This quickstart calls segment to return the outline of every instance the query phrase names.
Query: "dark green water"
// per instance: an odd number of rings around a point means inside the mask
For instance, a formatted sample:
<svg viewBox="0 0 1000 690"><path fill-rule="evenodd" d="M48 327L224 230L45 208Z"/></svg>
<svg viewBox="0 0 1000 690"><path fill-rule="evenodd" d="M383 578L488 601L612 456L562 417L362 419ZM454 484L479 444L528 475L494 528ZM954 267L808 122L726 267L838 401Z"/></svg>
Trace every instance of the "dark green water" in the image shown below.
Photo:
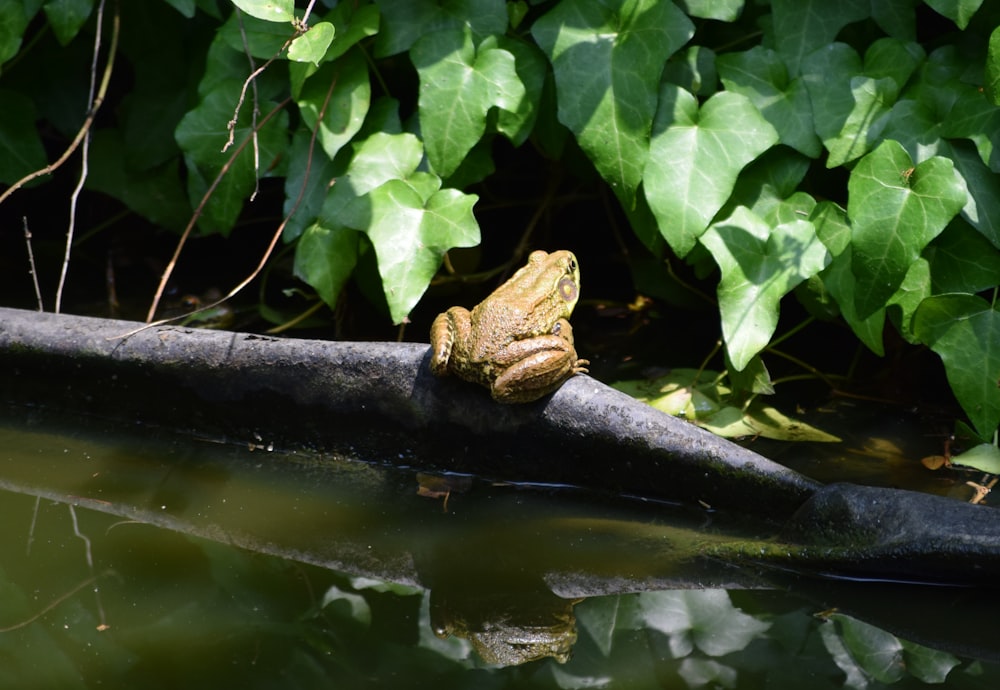
<svg viewBox="0 0 1000 690"><path fill-rule="evenodd" d="M183 438L153 428L109 428L96 419L55 420L37 410L10 409L0 421L0 688L326 688L400 687L827 688L915 687L933 683L952 688L995 688L1000 677L996 592L874 583L823 582L777 573L748 572L697 558L699 545L717 538L764 535L772 528L693 509L597 496L557 487L494 486L465 477L434 479L370 462L269 451L267 438L228 442Z"/></svg>

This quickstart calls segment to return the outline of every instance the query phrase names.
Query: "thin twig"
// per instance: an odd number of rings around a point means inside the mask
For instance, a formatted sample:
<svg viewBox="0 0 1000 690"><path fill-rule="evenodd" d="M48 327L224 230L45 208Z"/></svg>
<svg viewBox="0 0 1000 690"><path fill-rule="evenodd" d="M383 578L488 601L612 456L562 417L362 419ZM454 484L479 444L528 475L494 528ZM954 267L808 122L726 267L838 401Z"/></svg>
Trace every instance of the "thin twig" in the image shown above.
<svg viewBox="0 0 1000 690"><path fill-rule="evenodd" d="M223 165L216 177L206 191L194 212L179 240L174 253L162 276L146 318L147 325L158 325L162 323L168 323L175 319L166 319L154 324L152 321L167 283L175 267L184 246L205 206L212 195L237 158L249 142L249 138L242 141ZM290 96L277 105L260 122L257 129L263 128L270 119L284 108L291 100ZM217 302L191 313L196 313L217 306Z"/></svg>
<svg viewBox="0 0 1000 690"><path fill-rule="evenodd" d="M36 621L84 588L92 584L101 578L115 573L111 570L107 570L99 574L94 575L80 583L75 587L51 602L36 614L16 624L6 627L0 629L0 633L11 632L25 627Z"/></svg>
<svg viewBox="0 0 1000 690"><path fill-rule="evenodd" d="M253 96L253 103L251 111L251 127L253 142L254 189L249 198L252 203L255 199L259 191L260 154L259 139L256 127L260 112L259 92L256 78L252 78ZM256 74L256 67L254 59L251 53L242 18L242 12L237 8L236 12L243 46L252 74ZM228 125L230 137L223 151L231 145L240 107L242 106L243 92L241 92L241 97L234 114L233 118ZM287 43L281 49L278 54L285 50ZM246 89L246 81L243 88Z"/></svg>
<svg viewBox="0 0 1000 690"><path fill-rule="evenodd" d="M111 76L118 43L120 20L118 8L116 7L113 23L112 39L107 61L98 92L91 104L90 110L74 139L69 146L56 161L23 177L12 185L0 195L0 205L15 191L36 178L50 174L63 165L68 158L74 153L90 130L99 109L103 103Z"/></svg>
<svg viewBox="0 0 1000 690"><path fill-rule="evenodd" d="M36 302L39 312L44 311L43 302L35 263L33 253L32 245L31 241L32 237L26 216L23 219L23 226L29 262L30 273L33 280L36 297Z"/></svg>
<svg viewBox="0 0 1000 690"><path fill-rule="evenodd" d="M70 504L68 506L73 526L74 534L84 542L85 548L85 556L88 569L92 576L92 579L96 579L94 573L91 543L90 539L80 531L74 505ZM95 588L94 593L99 616L99 621L98 630L106 630L107 628L105 613L102 605L99 588Z"/></svg>
<svg viewBox="0 0 1000 690"><path fill-rule="evenodd" d="M60 313L62 296L68 271L75 229L76 215L79 199L88 175L90 132L89 129L82 142L80 175L71 196L68 227L63 261L55 297L54 313ZM100 54L101 39L103 24L105 0L101 0L98 5L96 17L96 25L90 73L90 83L88 95L88 103L92 103L95 95L97 80L98 59Z"/></svg>
<svg viewBox="0 0 1000 690"><path fill-rule="evenodd" d="M303 181L295 201L287 214L277 228L257 267L242 281L221 298L188 313L153 322L151 319L170 273L175 265L184 242L189 235L198 216L209 197L234 159L247 144L247 140L243 141L226 164L203 198L182 236L174 255L163 276L145 325L116 337L116 339L126 338L151 327L162 325L203 312L216 307L237 294L260 274L292 216L297 212L307 188L312 164L312 157L320 125L338 80L334 78L331 83L318 116L317 123L311 134ZM268 114L260 123L260 128L291 100L287 98Z"/></svg>

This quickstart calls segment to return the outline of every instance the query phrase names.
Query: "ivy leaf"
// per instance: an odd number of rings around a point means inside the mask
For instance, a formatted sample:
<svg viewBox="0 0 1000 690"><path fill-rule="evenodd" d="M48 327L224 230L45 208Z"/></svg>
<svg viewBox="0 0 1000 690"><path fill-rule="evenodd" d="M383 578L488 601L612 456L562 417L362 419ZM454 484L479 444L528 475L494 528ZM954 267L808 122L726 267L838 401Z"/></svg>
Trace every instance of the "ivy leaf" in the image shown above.
<svg viewBox="0 0 1000 690"><path fill-rule="evenodd" d="M419 113L421 129L429 162L433 170L443 177L451 176L485 132L487 112L494 106L512 112L516 112L526 93L516 72L514 55L505 50L483 46L477 52L470 29L466 28L434 32L417 41L409 53L420 77Z"/></svg>
<svg viewBox="0 0 1000 690"><path fill-rule="evenodd" d="M922 254L931 265L933 293L963 292L973 294L1000 285L1000 253L983 236L961 220L956 219L928 247Z"/></svg>
<svg viewBox="0 0 1000 690"><path fill-rule="evenodd" d="M291 22L294 18L294 0L232 0L233 4L252 17L271 22Z"/></svg>
<svg viewBox="0 0 1000 690"><path fill-rule="evenodd" d="M648 153L650 132L656 109L659 80L665 60L691 38L694 28L689 19L672 3L655 0L564 0L535 22L531 33L552 64L556 82L559 120L574 133L580 146L627 210L634 208L636 191L641 180Z"/></svg>
<svg viewBox="0 0 1000 690"><path fill-rule="evenodd" d="M371 90L366 62L359 52L352 52L331 63L326 63L305 82L297 99L302 118L310 129L317 127L319 113L323 112L323 119L319 124L318 138L328 158L333 159L342 147L349 142L361 127L370 104ZM323 111L324 102L327 108Z"/></svg>
<svg viewBox="0 0 1000 690"><path fill-rule="evenodd" d="M972 17L982 4L983 0L924 0L926 4L934 9L940 14L952 20L959 29L965 29Z"/></svg>
<svg viewBox="0 0 1000 690"><path fill-rule="evenodd" d="M335 30L334 25L328 22L320 22L309 28L306 32L293 40L288 49L288 56L290 60L298 62L310 62L318 66L324 57L335 36Z"/></svg>
<svg viewBox="0 0 1000 690"><path fill-rule="evenodd" d="M717 65L721 79L727 90L747 96L765 118L778 132L781 143L791 147L812 158L818 157L821 151L821 143L814 130L811 102L804 82L800 77L790 80L784 63L776 52L759 46L748 51L718 56Z"/></svg>
<svg viewBox="0 0 1000 690"><path fill-rule="evenodd" d="M845 164L865 154L878 139L887 122L891 104L899 90L895 81L892 77L875 78L863 75L861 59L853 49L843 43L833 43L810 54L802 61L802 75L812 102L815 130L822 140L829 153L826 165L831 168Z"/></svg>
<svg viewBox="0 0 1000 690"><path fill-rule="evenodd" d="M994 475L1000 475L1000 450L994 445L987 443L982 443L960 454L951 457L952 464L971 468Z"/></svg>
<svg viewBox="0 0 1000 690"><path fill-rule="evenodd" d="M700 239L720 267L722 276L718 289L723 334L730 359L737 370L742 370L768 343L777 325L780 299L802 281L816 274L830 262L830 255L816 234L814 226L806 220L798 220L770 229L764 221L747 209L739 207L733 215L709 228Z"/></svg>
<svg viewBox="0 0 1000 690"><path fill-rule="evenodd" d="M792 76L798 76L800 65L805 56L818 48L832 43L842 28L848 24L868 17L871 5L870 0L844 0L837 2L826 0L771 0L773 44L784 59ZM832 84L835 77L829 74Z"/></svg>
<svg viewBox="0 0 1000 690"><path fill-rule="evenodd" d="M34 104L31 99L21 93L0 89L0 100L3 104L0 114L0 181L11 185L26 174L46 166L46 154L34 124L36 116Z"/></svg>
<svg viewBox="0 0 1000 690"><path fill-rule="evenodd" d="M440 179L431 173L417 173L405 180L391 179L350 204L343 214L345 225L365 231L374 246L385 295L393 322L402 323L419 300L440 265L444 255L450 248L476 246L480 240L480 230L471 209L479 197L450 189L440 189Z"/></svg>
<svg viewBox="0 0 1000 690"><path fill-rule="evenodd" d="M1000 248L1000 185L997 180L997 176L989 171L971 145L964 141L943 142L942 153L948 156L955 166L956 170L964 181L968 191L968 198L962 210L963 217L996 247Z"/></svg>
<svg viewBox="0 0 1000 690"><path fill-rule="evenodd" d="M89 17L94 5L94 0L50 0L44 4L44 11L56 37L61 46L65 46L76 36L80 29Z"/></svg>
<svg viewBox="0 0 1000 690"><path fill-rule="evenodd" d="M652 134L649 159L644 172L643 185L646 199L658 222L661 233L680 258L688 254L715 215L730 196L741 169L778 141L777 134L745 96L722 91L709 99L699 111L697 101L690 93L671 84L661 86L660 104Z"/></svg>
<svg viewBox="0 0 1000 690"><path fill-rule="evenodd" d="M427 34L441 30L469 28L477 43L488 36L498 36L504 34L508 23L508 16L504 0L448 0L444 2L437 0L377 0L382 19L382 28L378 35L375 50L376 57L385 57L409 50L415 42Z"/></svg>
<svg viewBox="0 0 1000 690"><path fill-rule="evenodd" d="M352 273L357 263L358 251L358 231L339 225L328 225L320 220L308 227L301 236L295 248L294 274L315 289L320 298L331 308L335 308L339 294Z"/></svg>
<svg viewBox="0 0 1000 690"><path fill-rule="evenodd" d="M502 109L498 111L496 129L505 136L517 147L525 142L533 129L538 115L548 64L538 48L532 44L502 36L498 40L498 47L514 55L516 74L523 87L525 93L515 110Z"/></svg>
<svg viewBox="0 0 1000 690"><path fill-rule="evenodd" d="M916 336L942 358L950 386L979 435L984 438L991 437L1000 422L1000 312L977 295L952 293L932 296L924 300L917 309L913 319L913 329Z"/></svg>
<svg viewBox="0 0 1000 690"><path fill-rule="evenodd" d="M222 154L221 149L229 136L227 125L232 116L242 86L241 82L229 80L220 83L203 98L196 108L185 114L176 128L175 137L184 153L189 173L188 182L188 193L193 205L197 205L212 182L232 155L231 151ZM242 210L244 202L254 188L258 174L254 166L254 147L248 144L234 160L209 199L199 220L199 226L208 231L228 233ZM287 148L288 117L286 112L280 112L258 131L259 159L262 168L277 159ZM252 108L243 108L235 130L234 141L239 143L252 135ZM264 112L274 108L275 104L267 101L260 103Z"/></svg>
<svg viewBox="0 0 1000 690"><path fill-rule="evenodd" d="M691 16L706 19L713 19L726 22L733 22L737 20L744 8L745 0L684 0L678 4Z"/></svg>
<svg viewBox="0 0 1000 690"><path fill-rule="evenodd" d="M985 71L985 91L991 102L995 105L1000 106L1000 26L991 33L989 41Z"/></svg>
<svg viewBox="0 0 1000 690"><path fill-rule="evenodd" d="M887 139L874 151L859 161L848 181L848 213L852 226L852 270L858 284L855 305L859 317L865 318L881 308L898 288L911 264L915 262L925 247L962 208L966 200L966 190L951 161L940 157L931 158L916 166L900 144Z"/></svg>

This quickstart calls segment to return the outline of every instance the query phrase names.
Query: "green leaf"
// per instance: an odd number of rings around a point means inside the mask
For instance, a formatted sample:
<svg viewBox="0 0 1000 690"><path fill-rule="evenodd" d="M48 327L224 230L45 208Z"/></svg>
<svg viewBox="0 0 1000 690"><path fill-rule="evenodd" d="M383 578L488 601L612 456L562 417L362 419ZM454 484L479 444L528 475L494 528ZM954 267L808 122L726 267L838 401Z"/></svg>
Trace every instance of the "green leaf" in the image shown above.
<svg viewBox="0 0 1000 690"><path fill-rule="evenodd" d="M409 50L414 43L427 34L441 30L469 28L477 44L488 36L503 35L509 22L504 0L378 0L378 7L382 16L382 28L378 35L375 51L376 57L385 57Z"/></svg>
<svg viewBox="0 0 1000 690"><path fill-rule="evenodd" d="M819 135L828 151L827 167L831 168L845 164L865 154L878 139L888 120L891 105L898 90L895 80L890 77L874 78L863 75L861 58L846 44L834 43L808 55L802 62L802 75L812 102L815 131Z"/></svg>
<svg viewBox="0 0 1000 690"><path fill-rule="evenodd" d="M505 136L517 147L524 143L531 133L537 120L548 65L544 57L537 47L529 43L502 36L498 40L498 47L512 54L515 59L515 70L524 90L524 95L515 110L502 109L497 112L496 130Z"/></svg>
<svg viewBox="0 0 1000 690"><path fill-rule="evenodd" d="M777 142L777 134L745 96L722 91L708 100L699 111L697 101L691 94L671 84L661 86L660 103L652 134L649 159L644 173L643 186L646 199L658 222L662 234L677 255L684 258L691 250L712 219L732 193L738 174L743 167Z"/></svg>
<svg viewBox="0 0 1000 690"><path fill-rule="evenodd" d="M335 28L335 34L331 45L325 56L325 60L332 60L337 58L363 39L378 34L380 22L379 7L373 4L366 4L355 8L354 3L341 2L324 17L325 21L331 22Z"/></svg>
<svg viewBox="0 0 1000 690"><path fill-rule="evenodd" d="M0 93L0 102L3 106L0 110L0 182L12 184L27 174L47 165L46 154L35 126L35 106L28 97L19 92L2 89Z"/></svg>
<svg viewBox="0 0 1000 690"><path fill-rule="evenodd" d="M967 138L973 142L982 160L994 172L1000 172L1000 108L988 102L984 94L977 89L966 85L960 92L959 96L941 127L941 136L948 138Z"/></svg>
<svg viewBox="0 0 1000 690"><path fill-rule="evenodd" d="M288 58L297 62L310 62L318 66L324 57L335 36L335 30L334 25L328 22L320 22L309 28L306 32L293 40L288 49Z"/></svg>
<svg viewBox="0 0 1000 690"><path fill-rule="evenodd" d="M24 3L19 0L0 0L0 66L16 54L20 48L24 33L30 18L27 14Z"/></svg>
<svg viewBox="0 0 1000 690"><path fill-rule="evenodd" d="M860 161L852 172L848 184L848 213L852 226L852 271L858 283L855 306L860 317L865 318L882 307L899 286L909 268L930 241L939 234L965 203L966 191L950 160L938 157L932 158L914 167L909 156L897 142L888 140Z"/></svg>
<svg viewBox="0 0 1000 690"><path fill-rule="evenodd" d="M983 0L924 0L926 4L934 9L940 14L952 20L959 29L965 29L972 17L982 4Z"/></svg>
<svg viewBox="0 0 1000 690"><path fill-rule="evenodd" d="M956 219L927 247L923 254L930 265L934 293L962 292L973 294L1000 285L1000 252L964 221Z"/></svg>
<svg viewBox="0 0 1000 690"><path fill-rule="evenodd" d="M912 324L913 315L923 300L931 295L931 268L929 263L925 258L921 257L910 266L900 286L887 303L887 307L898 307L898 313L894 310L886 312L891 315L899 333L910 343L917 344L918 340L913 333Z"/></svg>
<svg viewBox="0 0 1000 690"><path fill-rule="evenodd" d="M232 0L233 4L237 6L242 11L255 18L271 22L291 22L294 18L294 0Z"/></svg>
<svg viewBox="0 0 1000 690"><path fill-rule="evenodd" d="M421 131L431 168L442 177L447 177L455 171L485 132L487 112L493 107L516 113L525 95L525 90L516 72L514 56L505 50L483 46L477 52L470 29L437 31L422 38L413 45L410 55L420 77L419 113Z"/></svg>
<svg viewBox="0 0 1000 690"><path fill-rule="evenodd" d="M890 36L903 40L914 40L916 36L916 28L915 7L922 0L873 0L871 10L872 19Z"/></svg>
<svg viewBox="0 0 1000 690"><path fill-rule="evenodd" d="M993 104L1000 106L1000 26L991 33L988 46L988 50L985 69L985 93Z"/></svg>
<svg viewBox="0 0 1000 690"><path fill-rule="evenodd" d="M941 151L952 160L956 170L964 181L968 192L968 198L962 210L962 216L996 247L1000 248L1000 178L989 171L975 151L966 141L946 142Z"/></svg>
<svg viewBox="0 0 1000 690"><path fill-rule="evenodd" d="M356 199L344 212L345 224L365 231L374 246L386 298L394 324L402 323L419 300L440 265L445 253L451 248L476 246L480 240L480 230L471 210L478 197L450 189L440 189L440 179L428 173L416 173L406 180L393 179L372 190L363 198Z"/></svg>
<svg viewBox="0 0 1000 690"><path fill-rule="evenodd" d="M100 191L119 200L129 208L155 225L176 230L181 230L189 220L192 208L186 197L179 173L179 158L175 156L162 164L137 170L128 164L128 156L131 152L130 147L122 139L120 131L115 129L103 129L95 131L91 144L89 171L87 182L88 188Z"/></svg>
<svg viewBox="0 0 1000 690"><path fill-rule="evenodd" d="M705 47L695 45L685 49L666 63L661 82L668 82L679 86L695 95L707 98L718 91L718 76L716 70L717 57L713 51Z"/></svg>
<svg viewBox="0 0 1000 690"><path fill-rule="evenodd" d="M574 133L580 146L626 209L632 209L648 155L650 131L656 108L659 79L665 60L693 36L693 26L688 18L671 3L657 0L564 0L534 23L532 34L552 64L556 80L559 120Z"/></svg>
<svg viewBox="0 0 1000 690"><path fill-rule="evenodd" d="M312 137L309 131L301 128L295 132L288 154L288 166L285 181L285 201L283 210L285 214L294 213L290 216L283 232L283 239L287 244L300 236L308 225L312 224L319 215L328 193L330 181L337 177L337 170L342 173L346 163L339 166L325 156L316 155L310 148Z"/></svg>
<svg viewBox="0 0 1000 690"><path fill-rule="evenodd" d="M236 80L220 83L196 107L185 115L177 126L175 137L184 153L189 173L188 192L193 205L197 205L212 182L232 155L232 149L224 154L221 150L229 136L227 124L233 115L242 84ZM241 212L244 202L253 190L258 173L254 165L254 146L248 143L234 160L209 199L198 224L207 231L228 233ZM287 146L287 113L281 112L270 120L258 133L259 159L262 170L283 153ZM251 107L243 107L235 131L234 140L237 145L251 136ZM276 104L265 101L261 103L262 110L270 110Z"/></svg>
<svg viewBox="0 0 1000 690"><path fill-rule="evenodd" d="M952 464L975 469L989 474L1000 475L1000 449L993 445L984 443L976 446L960 454L952 456L950 460Z"/></svg>
<svg viewBox="0 0 1000 690"><path fill-rule="evenodd" d="M719 266L722 274L718 292L723 334L730 359L737 370L743 369L768 343L777 325L780 299L798 284L823 269L830 261L830 254L819 239L811 222L800 220L770 228L758 217L748 210L741 208L728 218L715 224L700 238Z"/></svg>
<svg viewBox="0 0 1000 690"><path fill-rule="evenodd" d="M787 64L790 75L794 77L799 74L799 67L805 56L817 49L832 43L842 28L847 24L867 18L870 7L870 0L845 0L834 2L827 0L772 0L773 24L772 29L773 43ZM838 78L829 73L830 86Z"/></svg>
<svg viewBox="0 0 1000 690"><path fill-rule="evenodd" d="M679 0L677 4L682 7L688 15L705 19L713 19L725 22L733 22L738 19L744 7L744 0Z"/></svg>
<svg viewBox="0 0 1000 690"><path fill-rule="evenodd" d="M814 130L812 108L805 82L800 78L789 80L785 64L776 52L759 46L745 52L722 55L717 60L718 71L726 89L747 96L779 134L781 143L794 148L810 158L817 158L821 151L821 143Z"/></svg>
<svg viewBox="0 0 1000 690"><path fill-rule="evenodd" d="M313 287L324 302L332 308L336 307L338 297L344 285L354 270L358 255L358 234L356 230L336 225L327 225L320 221L307 228L300 238L295 250L294 274Z"/></svg>
<svg viewBox="0 0 1000 690"><path fill-rule="evenodd" d="M993 434L1000 422L1000 313L986 301L974 295L964 294L934 295L923 301L914 315L913 331L919 339L941 357L949 383L959 402L980 436L985 438Z"/></svg>
<svg viewBox="0 0 1000 690"><path fill-rule="evenodd" d="M885 309L881 308L869 315L863 317L859 315L855 306L858 284L852 272L852 254L850 244L840 254L836 255L832 262L820 275L825 287L833 296L844 319L858 338L873 352L881 357L884 353L883 340L883 331L885 320Z"/></svg>
<svg viewBox="0 0 1000 690"><path fill-rule="evenodd" d="M297 100L303 120L310 129L317 127L319 114L323 111L323 118L319 126L318 138L328 158L333 159L342 147L349 142L361 127L370 104L371 90L366 62L359 52L353 51L331 63L326 63L306 81Z"/></svg>
<svg viewBox="0 0 1000 690"><path fill-rule="evenodd" d="M89 17L93 9L94 0L48 0L45 4L43 9L57 39L61 45L65 46L76 36L80 29Z"/></svg>
<svg viewBox="0 0 1000 690"><path fill-rule="evenodd" d="M218 34L233 51L238 54L245 77L249 71L245 51L256 58L265 60L274 57L289 39L293 37L295 32L294 28L288 24L272 22L246 15L240 15L234 11L219 30Z"/></svg>

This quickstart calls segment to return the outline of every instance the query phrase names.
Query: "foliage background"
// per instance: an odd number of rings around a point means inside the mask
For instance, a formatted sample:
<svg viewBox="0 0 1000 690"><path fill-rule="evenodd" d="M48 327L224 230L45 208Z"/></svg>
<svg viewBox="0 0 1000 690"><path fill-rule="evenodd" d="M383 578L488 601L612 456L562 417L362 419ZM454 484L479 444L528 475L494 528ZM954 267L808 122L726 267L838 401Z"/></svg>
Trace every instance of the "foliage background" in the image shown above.
<svg viewBox="0 0 1000 690"><path fill-rule="evenodd" d="M373 311L386 322L420 321L433 298L475 302L462 286L489 281L522 261L528 248L569 246L583 256L615 254L618 262L583 260L585 279L624 282L623 266L638 292L666 304L709 311L724 337L725 366L737 388L756 393L772 389L761 355L776 343L780 306L794 300L798 327L831 320L847 324L857 342L880 356L895 339L934 350L977 436L989 439L1000 422L1000 330L995 297L1000 278L999 154L1000 6L979 0L689 0L675 3L658 0L390 0L343 2L172 0L104 6L91 0L0 0L0 181L10 184L58 157L87 116L92 65L114 64L111 87L92 127L75 257L87 256L88 239L111 227L119 241L142 245L133 263L166 262L178 234L193 218L218 280L236 282L254 265L230 257L259 257L279 233L280 248L261 280L256 310L275 324L313 313L320 301L342 314ZM47 213L47 200L68 198L81 164L74 163L3 201L4 274L12 274L20 219ZM100 287L102 260L71 264ZM59 252L40 242L39 271L58 262ZM109 56L111 16L121 13L120 43ZM597 202L578 215L559 215L582 197ZM62 223L45 220L33 233L63 233ZM101 12L101 57L91 54Z"/></svg>

